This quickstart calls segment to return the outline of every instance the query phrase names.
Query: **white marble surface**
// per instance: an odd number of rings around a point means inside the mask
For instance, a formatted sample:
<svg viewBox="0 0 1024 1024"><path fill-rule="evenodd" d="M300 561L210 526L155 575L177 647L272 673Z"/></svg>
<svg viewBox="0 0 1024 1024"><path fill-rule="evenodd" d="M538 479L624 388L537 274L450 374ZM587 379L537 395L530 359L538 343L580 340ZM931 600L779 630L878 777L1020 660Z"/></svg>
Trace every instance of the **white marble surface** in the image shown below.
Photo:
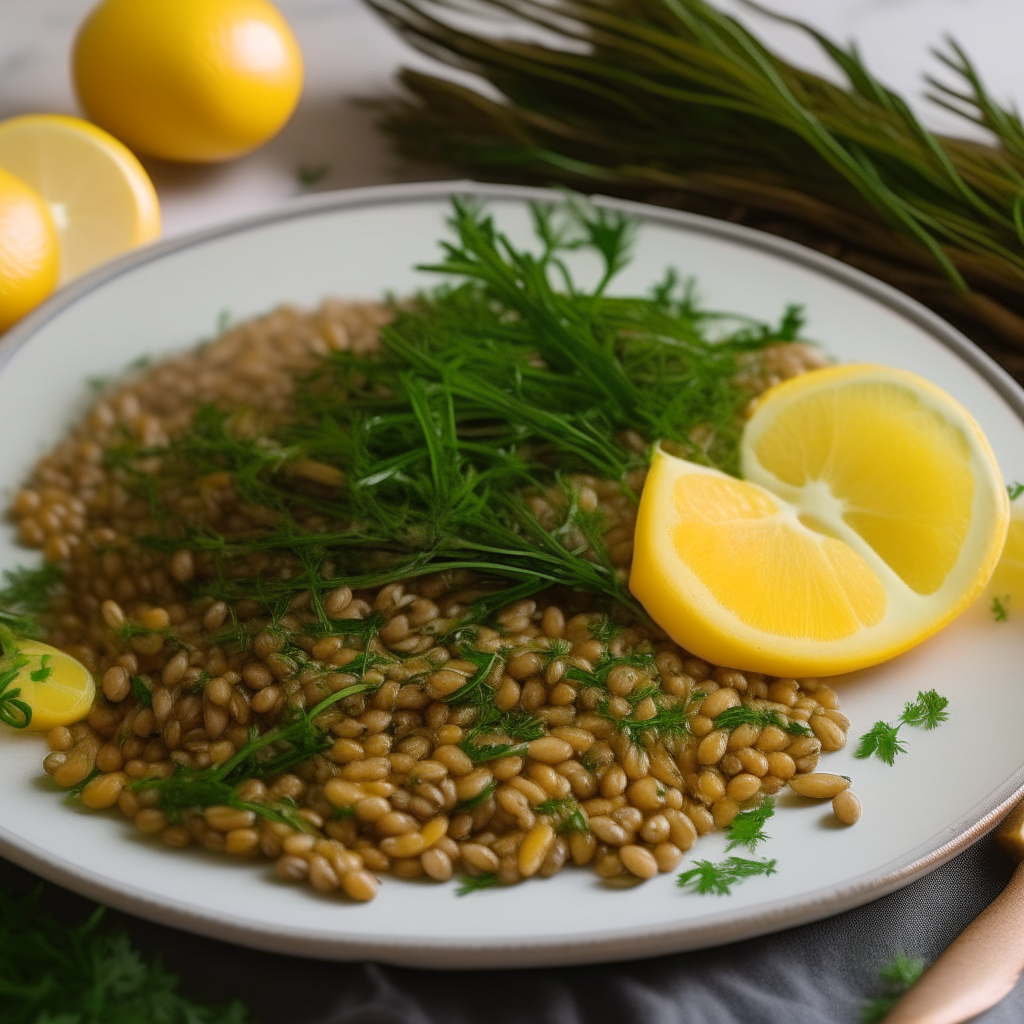
<svg viewBox="0 0 1024 1024"><path fill-rule="evenodd" d="M232 164L201 168L147 161L162 200L166 236L275 206L299 192L298 167L329 165L330 172L315 186L317 190L438 176L427 169L400 166L375 128L373 111L359 105L359 99L392 93L395 70L404 62L426 67L431 63L408 49L358 0L277 0L299 37L306 61L306 88L292 123L264 149ZM997 98L1024 102L1024 0L763 0L770 8L805 19L838 40L855 39L878 76L913 99L920 97L922 72L938 68L928 51L953 34L973 56ZM77 112L68 67L73 32L94 0L0 0L0 118L26 112ZM743 10L741 0L720 0L723 6L745 17L784 54L820 71L825 65L813 45L794 31ZM958 122L933 109L925 114L928 123L939 130L953 130Z"/></svg>

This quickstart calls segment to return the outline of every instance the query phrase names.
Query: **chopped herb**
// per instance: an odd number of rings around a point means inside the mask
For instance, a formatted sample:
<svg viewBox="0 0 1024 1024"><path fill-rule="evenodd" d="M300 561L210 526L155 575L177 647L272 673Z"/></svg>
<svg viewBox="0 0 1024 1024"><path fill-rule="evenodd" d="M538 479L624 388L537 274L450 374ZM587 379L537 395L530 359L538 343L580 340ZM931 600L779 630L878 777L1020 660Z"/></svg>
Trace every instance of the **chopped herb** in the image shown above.
<svg viewBox="0 0 1024 1024"><path fill-rule="evenodd" d="M291 722L259 735L255 727L251 727L248 741L226 762L199 770L180 767L167 779L152 778L131 783L136 790L157 790L160 807L174 820L179 819L182 810L223 804L249 810L272 821L284 821L294 827L306 827L299 824L300 818L284 805L240 801L235 794L237 787L246 779L261 779L281 774L328 748L331 742L327 732L316 725L316 718L345 697L377 689L374 684L358 683L337 691Z"/></svg>
<svg viewBox="0 0 1024 1024"><path fill-rule="evenodd" d="M1016 481L1012 484L1007 486L1010 501L1015 501L1024 491L1024 484Z"/></svg>
<svg viewBox="0 0 1024 1024"><path fill-rule="evenodd" d="M316 165L300 165L297 169L296 175L299 182L302 187L307 188L313 187L326 177L331 172L331 165L325 163Z"/></svg>
<svg viewBox="0 0 1024 1024"><path fill-rule="evenodd" d="M695 867L678 874L677 883L680 887L692 886L693 891L702 894L730 895L731 886L746 878L763 875L767 876L776 873L776 859L754 860L733 856L716 864L708 860L695 861Z"/></svg>
<svg viewBox="0 0 1024 1024"><path fill-rule="evenodd" d="M861 737L854 756L864 760L874 755L890 766L894 764L897 756L907 752L906 743L899 738L899 731L905 725L931 730L948 719L948 698L942 696L933 690L919 691L915 700L906 703L903 713L895 725L878 720L871 729Z"/></svg>
<svg viewBox="0 0 1024 1024"><path fill-rule="evenodd" d="M550 799L534 807L536 813L551 816L555 821L555 827L557 832L589 832L589 824L586 816L572 796L560 799Z"/></svg>
<svg viewBox="0 0 1024 1024"><path fill-rule="evenodd" d="M138 703L148 708L152 708L152 695L150 687L140 676L130 676L131 691Z"/></svg>
<svg viewBox="0 0 1024 1024"><path fill-rule="evenodd" d="M995 621L1000 622L1008 621L1009 613L1008 605L1010 601L1010 595L1004 595L1001 599L998 595L993 597L990 611Z"/></svg>
<svg viewBox="0 0 1024 1024"><path fill-rule="evenodd" d="M16 635L34 637L41 635L35 616L44 610L64 579L58 567L47 562L35 569L19 568L3 572L3 584L0 588L0 625L5 625Z"/></svg>
<svg viewBox="0 0 1024 1024"><path fill-rule="evenodd" d="M890 766L894 765L896 756L907 752L907 745L899 739L898 735L901 724L891 725L883 721L877 721L869 731L860 737L859 745L854 753L854 757L860 759L866 759L874 755Z"/></svg>
<svg viewBox="0 0 1024 1024"><path fill-rule="evenodd" d="M880 969L879 976L884 985L883 994L868 1001L862 1008L859 1024L882 1024L901 996L920 978L926 967L925 960L910 957L899 952L890 963Z"/></svg>
<svg viewBox="0 0 1024 1024"><path fill-rule="evenodd" d="M20 653L15 636L11 629L0 623L0 648L2 652L0 659L0 722L17 729L26 729L32 721L32 707L25 701L20 698L22 688L13 686L24 668L30 664L29 659Z"/></svg>
<svg viewBox="0 0 1024 1024"><path fill-rule="evenodd" d="M485 873L475 876L467 876L460 884L456 890L456 895L463 896L473 892L493 887L498 884L498 878L496 874L492 873Z"/></svg>
<svg viewBox="0 0 1024 1024"><path fill-rule="evenodd" d="M812 731L804 724L795 720L787 721L774 709L761 710L742 704L722 711L714 721L714 728L732 730L743 724L750 724L762 728L772 724L792 735L805 736L812 735Z"/></svg>
<svg viewBox="0 0 1024 1024"><path fill-rule="evenodd" d="M455 813L465 813L474 810L488 800L493 794L497 787L497 781L492 779L490 783L478 794L457 804L455 808Z"/></svg>
<svg viewBox="0 0 1024 1024"><path fill-rule="evenodd" d="M728 829L729 842L726 848L726 853L739 846L746 847L750 853L754 853L758 844L770 838L763 830L765 823L773 816L775 809L775 800L771 797L766 797L760 806L754 809L742 812L734 818Z"/></svg>
<svg viewBox="0 0 1024 1024"><path fill-rule="evenodd" d="M30 673L30 679L34 682L45 682L52 676L54 669L51 664L52 656L48 654L42 656L40 663L40 667Z"/></svg>
<svg viewBox="0 0 1024 1024"><path fill-rule="evenodd" d="M919 691L916 700L905 703L905 709L901 716L901 722L911 726L932 730L942 723L948 720L948 698L942 696L933 689L928 691Z"/></svg>
<svg viewBox="0 0 1024 1024"><path fill-rule="evenodd" d="M41 886L29 895L17 896L0 887L0 987L4 1024L170 1024L244 1024L250 1018L240 1002L220 1007L197 1004L180 993L178 979L155 961L147 961L125 934L102 927L104 908L97 908L82 924L70 924L44 911L40 905Z"/></svg>
<svg viewBox="0 0 1024 1024"><path fill-rule="evenodd" d="M75 785L64 791L64 801L70 805L75 806L80 805L80 798L86 786L95 778L99 777L102 773L99 769L94 767L85 778Z"/></svg>

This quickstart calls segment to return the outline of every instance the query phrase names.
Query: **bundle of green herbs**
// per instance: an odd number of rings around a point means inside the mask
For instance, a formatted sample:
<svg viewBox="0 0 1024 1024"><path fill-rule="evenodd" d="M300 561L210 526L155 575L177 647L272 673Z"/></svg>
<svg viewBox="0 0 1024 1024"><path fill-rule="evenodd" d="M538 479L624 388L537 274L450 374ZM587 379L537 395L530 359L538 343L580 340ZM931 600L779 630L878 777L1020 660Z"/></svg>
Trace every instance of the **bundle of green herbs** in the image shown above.
<svg viewBox="0 0 1024 1024"><path fill-rule="evenodd" d="M207 591L219 600L253 599L280 616L296 594L309 590L325 636L337 629L323 612L322 597L332 587L370 588L431 573L467 569L498 582L495 594L477 601L465 621L482 621L500 606L557 584L596 595L646 621L601 538L608 527L600 513L581 508L567 475L577 472L616 482L634 503L652 442L661 439L689 458L736 473L741 411L752 395L740 374L744 359L771 344L794 341L802 323L798 309L787 309L777 327L699 310L688 286L670 271L646 298L614 296L608 288L629 260L633 224L624 217L570 201L562 207L532 207L539 252L518 248L497 230L489 214L458 201L451 222L457 241L445 244L445 259L429 268L453 282L397 307L395 320L383 330L379 355L334 354L300 383L292 417L256 437L239 434L229 413L209 407L199 410L190 429L158 449L129 442L107 455L150 500L159 531L143 543L168 552L184 547L214 557L218 575ZM162 498L167 488L217 472L228 472L241 500L268 510L275 524L246 537L227 537L183 520ZM544 525L532 511L527 496L555 487L565 495L557 523ZM572 278L565 256L588 252L600 268L595 285L585 289ZM276 556L297 561L291 572L267 571ZM312 529L303 523L314 512L329 525ZM314 483L290 470L314 465ZM256 557L260 572L249 576L240 567Z"/></svg>
<svg viewBox="0 0 1024 1024"><path fill-rule="evenodd" d="M739 22L699 0L368 0L409 42L432 57L485 80L476 86L407 69L401 75L409 98L393 106L385 122L403 154L444 163L481 178L570 185L581 190L626 196L742 221L815 246L896 285L961 325L1017 373L1024 371L1024 128L1017 113L993 100L966 55L952 42L939 56L950 82L929 79L932 100L992 134L992 145L932 134L903 100L874 77L854 49L844 49L807 26L792 22L814 38L848 84L843 88L779 59Z"/></svg>

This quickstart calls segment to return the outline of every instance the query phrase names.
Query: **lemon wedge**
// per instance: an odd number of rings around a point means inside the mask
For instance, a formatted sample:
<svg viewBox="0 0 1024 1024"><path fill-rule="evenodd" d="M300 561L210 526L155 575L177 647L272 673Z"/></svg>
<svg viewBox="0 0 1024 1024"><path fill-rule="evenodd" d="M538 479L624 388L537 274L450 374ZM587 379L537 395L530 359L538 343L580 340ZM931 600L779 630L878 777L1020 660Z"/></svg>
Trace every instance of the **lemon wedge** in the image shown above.
<svg viewBox="0 0 1024 1024"><path fill-rule="evenodd" d="M61 115L25 115L0 122L0 167L38 191L48 206L60 240L60 284L65 282L136 246L160 237L159 202L152 182L135 156L113 136L82 119Z"/></svg>
<svg viewBox="0 0 1024 1024"><path fill-rule="evenodd" d="M656 450L640 503L630 587L655 621L677 642L699 656L719 664L776 675L832 675L872 665L901 653L942 628L982 592L994 570L1008 532L1009 502L994 455L975 420L950 396L917 375L872 364L814 370L767 391L744 430L741 445L743 481Z"/></svg>
<svg viewBox="0 0 1024 1024"><path fill-rule="evenodd" d="M25 662L7 688L8 693L19 690L18 699L28 705L32 713L27 729L35 731L46 731L57 726L70 725L84 718L91 708L95 694L95 683L91 674L81 663L59 649L43 643L30 640L18 640L14 659Z"/></svg>
<svg viewBox="0 0 1024 1024"><path fill-rule="evenodd" d="M1007 612L1015 618L1024 613L1024 507L1014 505L1011 509L1011 514L1007 536L1003 551L992 577L990 587L993 596L999 598Z"/></svg>
<svg viewBox="0 0 1024 1024"><path fill-rule="evenodd" d="M52 291L57 281L59 254L57 234L47 206L37 192L19 179L0 168L0 334L41 303Z"/></svg>

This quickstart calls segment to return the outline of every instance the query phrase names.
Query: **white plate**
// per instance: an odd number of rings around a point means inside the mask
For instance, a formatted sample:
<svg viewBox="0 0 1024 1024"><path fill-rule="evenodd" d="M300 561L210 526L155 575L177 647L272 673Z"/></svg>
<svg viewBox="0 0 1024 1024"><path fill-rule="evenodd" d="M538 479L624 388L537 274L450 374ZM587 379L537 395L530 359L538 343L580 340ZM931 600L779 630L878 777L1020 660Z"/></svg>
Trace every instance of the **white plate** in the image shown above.
<svg viewBox="0 0 1024 1024"><path fill-rule="evenodd" d="M378 898L369 905L354 905L272 880L267 864L242 863L196 851L174 852L138 836L120 816L74 812L41 777L42 740L5 731L0 742L0 853L51 880L132 913L215 937L282 952L446 968L567 964L646 956L745 938L830 915L887 893L940 864L993 826L1024 785L1020 723L1024 718L1024 631L1017 620L996 624L981 604L937 637L896 661L836 684L856 737L878 719L894 719L918 689L935 687L950 698L951 720L933 732L906 729L911 751L892 767L852 759L853 745L822 760L829 770L851 775L865 806L862 821L850 830L836 827L828 806L782 797L764 853L778 860L778 874L741 883L728 898L680 891L669 874L625 892L604 888L590 871L565 870L554 879L456 897L453 886L385 880ZM0 347L0 488L7 496L85 405L85 378L118 371L140 354L170 353L211 334L221 310L243 319L284 301L310 307L326 296L377 297L387 290L403 293L429 280L410 268L436 257L452 191L485 196L502 226L521 242L529 239L526 200L551 197L530 189L445 183L372 189L312 198L273 214L144 250L71 286L8 336ZM645 291L670 264L697 276L705 305L774 320L787 302L802 302L809 316L807 332L841 360L881 362L914 370L951 392L975 414L991 441L1007 480L1024 479L1024 394L1004 373L953 329L914 302L851 268L788 242L719 221L611 200L599 200L643 221L635 258L617 288ZM26 561L6 528L0 540L0 567ZM715 835L701 841L686 859L721 856L725 840Z"/></svg>

